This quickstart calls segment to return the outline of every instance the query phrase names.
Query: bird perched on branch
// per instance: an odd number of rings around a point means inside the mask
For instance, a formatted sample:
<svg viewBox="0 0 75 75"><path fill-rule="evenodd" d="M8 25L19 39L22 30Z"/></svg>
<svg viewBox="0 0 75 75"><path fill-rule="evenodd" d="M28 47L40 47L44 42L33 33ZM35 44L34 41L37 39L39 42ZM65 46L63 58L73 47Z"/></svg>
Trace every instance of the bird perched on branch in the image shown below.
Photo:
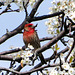
<svg viewBox="0 0 75 75"><path fill-rule="evenodd" d="M32 23L28 23L30 24L26 24L24 27L23 38L23 40L27 49L29 43L34 47L34 51L33 49L34 53L39 47L40 49L40 43L37 33L35 29L35 27L36 27L38 26L34 26ZM43 53L40 53L38 54L42 64L46 64L46 63L42 54Z"/></svg>

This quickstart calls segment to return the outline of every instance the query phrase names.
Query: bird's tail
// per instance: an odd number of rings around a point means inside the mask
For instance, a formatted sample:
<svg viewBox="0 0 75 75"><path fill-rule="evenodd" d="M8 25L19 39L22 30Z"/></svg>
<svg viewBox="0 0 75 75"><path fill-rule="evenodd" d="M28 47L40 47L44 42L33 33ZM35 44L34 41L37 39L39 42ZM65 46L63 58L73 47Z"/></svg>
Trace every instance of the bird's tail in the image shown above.
<svg viewBox="0 0 75 75"><path fill-rule="evenodd" d="M45 60L43 55L41 54L43 53L39 53L39 57L41 61L42 64L47 64Z"/></svg>

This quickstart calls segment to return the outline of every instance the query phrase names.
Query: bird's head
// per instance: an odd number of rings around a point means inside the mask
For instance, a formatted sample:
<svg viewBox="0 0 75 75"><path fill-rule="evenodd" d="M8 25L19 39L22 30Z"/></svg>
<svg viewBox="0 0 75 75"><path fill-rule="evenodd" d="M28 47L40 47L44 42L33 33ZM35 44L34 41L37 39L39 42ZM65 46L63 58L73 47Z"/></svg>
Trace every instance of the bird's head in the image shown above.
<svg viewBox="0 0 75 75"><path fill-rule="evenodd" d="M36 26L37 28L37 25L34 26L32 23L28 23L30 24L26 24L24 27L24 31L36 30L35 29Z"/></svg>

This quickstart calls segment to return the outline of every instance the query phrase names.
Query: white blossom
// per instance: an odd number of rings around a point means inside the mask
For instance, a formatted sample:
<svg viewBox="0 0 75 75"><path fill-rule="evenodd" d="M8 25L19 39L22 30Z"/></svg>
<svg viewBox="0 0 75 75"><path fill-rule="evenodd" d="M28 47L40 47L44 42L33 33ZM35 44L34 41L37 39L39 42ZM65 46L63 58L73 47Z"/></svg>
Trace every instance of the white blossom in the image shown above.
<svg viewBox="0 0 75 75"><path fill-rule="evenodd" d="M48 70L43 70L43 74L48 75L50 74L50 71Z"/></svg>
<svg viewBox="0 0 75 75"><path fill-rule="evenodd" d="M69 70L70 67L68 63L63 63L62 68L66 69L64 70Z"/></svg>
<svg viewBox="0 0 75 75"><path fill-rule="evenodd" d="M30 57L34 54L30 51L27 51L26 56L26 57Z"/></svg>
<svg viewBox="0 0 75 75"><path fill-rule="evenodd" d="M61 71L59 71L59 74L62 75L68 75L68 72L65 72L65 70Z"/></svg>
<svg viewBox="0 0 75 75"><path fill-rule="evenodd" d="M14 0L13 4L14 3L18 6L21 11L24 9L23 5L23 1L25 6L26 5L28 1L29 1L29 3L33 8L34 3L39 0L15 0ZM1 0L0 1L1 2L5 3L3 4L6 5L11 4L13 0Z"/></svg>
<svg viewBox="0 0 75 75"><path fill-rule="evenodd" d="M30 65L31 60L29 58L25 58L23 61L23 65L24 64Z"/></svg>
<svg viewBox="0 0 75 75"><path fill-rule="evenodd" d="M28 47L28 48L33 49L35 48L31 45L30 44L29 42Z"/></svg>
<svg viewBox="0 0 75 75"><path fill-rule="evenodd" d="M72 68L70 67L68 72L70 75L74 75L75 73L75 72L74 68Z"/></svg>
<svg viewBox="0 0 75 75"><path fill-rule="evenodd" d="M58 73L59 72L54 69L53 68L50 72L50 75L57 75Z"/></svg>
<svg viewBox="0 0 75 75"><path fill-rule="evenodd" d="M50 10L49 14L55 13L55 12L61 11L61 10L64 10L64 13L65 13L65 18L66 16L69 16L72 20L75 21L75 0L53 0L51 3L52 3L52 7L49 8ZM45 23L48 28L48 32L49 34L54 35L54 34L59 34L59 33L57 33L59 30L58 30L58 27L60 25L58 21L58 17L54 17L49 19L49 21ZM52 25L54 30L52 30L49 28L49 25ZM56 31L58 31L56 32ZM50 19L51 19L51 20ZM49 29L50 29L50 30ZM52 33L53 32L53 33Z"/></svg>
<svg viewBox="0 0 75 75"><path fill-rule="evenodd" d="M41 72L39 75L43 75Z"/></svg>

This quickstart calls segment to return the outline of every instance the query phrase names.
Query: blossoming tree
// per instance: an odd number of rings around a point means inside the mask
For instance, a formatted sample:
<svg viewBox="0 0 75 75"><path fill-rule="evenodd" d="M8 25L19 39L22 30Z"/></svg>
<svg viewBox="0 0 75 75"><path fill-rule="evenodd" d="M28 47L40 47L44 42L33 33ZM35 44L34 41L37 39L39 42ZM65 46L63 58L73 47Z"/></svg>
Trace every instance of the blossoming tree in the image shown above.
<svg viewBox="0 0 75 75"><path fill-rule="evenodd" d="M47 19L49 20L45 22L45 26L47 26L48 34L52 36L53 37L45 37L39 40L41 41L39 42L43 41L47 41L48 39L48 43L47 43L43 46L40 48L34 53L33 52L34 47L32 45L28 44L28 48L25 48L25 46L21 47L20 47L6 51L2 52L0 52L0 60L2 60L7 61L5 60L11 61L10 64L9 68L5 68L0 66L0 74L3 75L3 74L10 75L30 75L35 72L36 72L37 75L69 75L75 75L75 0L54 0L50 3L52 4L50 8L49 7L50 11L49 14L45 14L45 15L38 16L38 14L35 16L36 11L38 11L37 9L40 7L41 3L45 1L46 0L0 0L0 10L2 10L2 7L6 7L1 13L0 11L0 15L4 14L8 12L9 12L8 15L11 12L16 12L25 11L25 18L23 22L18 27L13 30L9 32L7 28L6 33L1 37L0 38L0 44L3 44L5 41L19 33L23 33L22 31L24 27L24 25L28 23L45 19ZM47 58L44 58L47 64L43 65L41 62L37 64L36 65L35 67L35 61L39 58L37 58L39 53L41 53L47 50L49 49L53 50L53 54ZM26 65L30 66L34 66L33 68L28 71L25 70L24 69L22 73L21 71ZM62 49L60 52L60 47L58 41L59 41L65 46L63 51ZM12 3L17 6L18 6L18 9L13 10L11 5ZM32 8L31 12L29 14L27 9L30 5ZM20 64L19 65L17 64L16 63L16 62ZM64 38L68 37L67 38L67 39ZM15 65L17 66L14 66Z"/></svg>

